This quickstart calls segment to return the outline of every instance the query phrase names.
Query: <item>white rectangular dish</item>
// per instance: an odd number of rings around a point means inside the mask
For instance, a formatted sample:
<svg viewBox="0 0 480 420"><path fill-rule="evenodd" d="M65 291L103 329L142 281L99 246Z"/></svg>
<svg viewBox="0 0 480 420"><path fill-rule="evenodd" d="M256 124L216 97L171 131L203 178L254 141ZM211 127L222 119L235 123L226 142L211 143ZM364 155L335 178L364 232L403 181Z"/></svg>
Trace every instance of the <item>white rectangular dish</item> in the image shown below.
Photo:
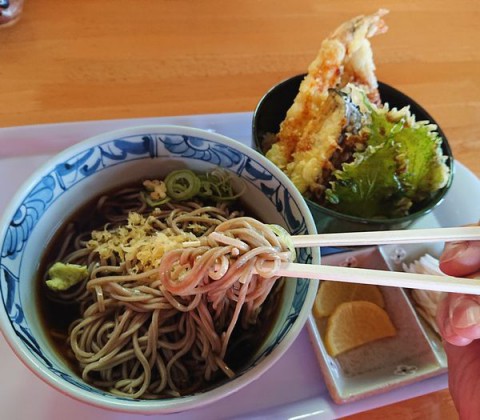
<svg viewBox="0 0 480 420"><path fill-rule="evenodd" d="M320 419L330 419L352 414L445 388L447 384L446 374L442 374L354 402L338 405L330 397L306 327L292 346L278 363L268 372L252 384L214 404L192 412L179 413L171 416L172 419L243 418L269 418L314 417ZM4 181L0 190L0 212L25 179L51 155L79 141L99 133L120 128L150 124L177 124L212 130L251 145L251 113L206 115L55 124L0 129L0 178ZM117 413L108 412L82 404L54 391L30 373L15 357L4 341L0 339L0 366L8 379L0 385L0 400L3 418L34 419L68 418L72 420L128 418ZM423 221L427 225L453 226L475 221L480 213L480 202L470 203L468 208L457 205L467 197L480 197L480 183L477 178L462 166L457 164L457 172L453 187L442 205ZM20 397L28 395L29 404L18 404ZM128 416L129 419L143 419L143 416Z"/></svg>
<svg viewBox="0 0 480 420"><path fill-rule="evenodd" d="M325 337L327 318L312 316L309 325L311 339L329 391L334 401L339 404L353 401L400 387L445 372L447 368L445 355L442 349L437 346L439 339L424 326L404 290L396 287L379 287L385 303L385 310L396 329L396 335L369 343L334 357L329 355L325 345ZM357 250L328 255L321 260L324 265L343 266L348 265L360 268L383 270L389 269L380 250L376 246Z"/></svg>

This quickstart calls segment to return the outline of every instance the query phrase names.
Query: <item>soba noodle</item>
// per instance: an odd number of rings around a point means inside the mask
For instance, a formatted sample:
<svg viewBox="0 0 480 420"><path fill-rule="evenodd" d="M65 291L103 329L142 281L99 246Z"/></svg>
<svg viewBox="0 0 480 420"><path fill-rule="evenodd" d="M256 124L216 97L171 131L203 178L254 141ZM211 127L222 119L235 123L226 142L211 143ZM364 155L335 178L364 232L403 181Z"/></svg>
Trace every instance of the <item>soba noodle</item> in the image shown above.
<svg viewBox="0 0 480 420"><path fill-rule="evenodd" d="M56 261L88 266L88 279L64 292L50 292L50 298L64 302L79 302L82 315L69 326L68 341L85 381L119 395L135 398L158 398L188 394L200 389L222 373L231 379L235 374L225 361L234 328L238 324L246 330L256 323L263 305L277 278L275 273L280 264L292 260L292 255L285 243L267 225L229 209L226 203L206 206L199 202L168 203L153 210L146 205L137 189L124 189L113 196L99 198L97 210L107 222L103 230L76 232L70 225ZM151 238L166 240L170 247L160 258L156 257ZM136 238L132 232L138 227L150 240ZM122 243L121 234L129 238Z"/></svg>

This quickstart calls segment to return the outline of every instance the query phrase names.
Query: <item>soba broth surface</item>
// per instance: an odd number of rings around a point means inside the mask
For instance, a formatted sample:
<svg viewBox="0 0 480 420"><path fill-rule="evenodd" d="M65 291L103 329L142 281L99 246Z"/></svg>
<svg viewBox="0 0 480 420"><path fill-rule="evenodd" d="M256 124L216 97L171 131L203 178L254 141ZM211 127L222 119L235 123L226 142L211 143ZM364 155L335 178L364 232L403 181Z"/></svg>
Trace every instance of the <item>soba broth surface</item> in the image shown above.
<svg viewBox="0 0 480 420"><path fill-rule="evenodd" d="M41 261L37 283L37 294L41 320L53 347L70 366L74 370L80 375L81 370L67 341L69 325L81 316L80 305L76 304L60 302L51 298L52 294L45 285L46 272L53 263L57 261L57 257L63 245L69 225L73 225L76 233L95 230L102 230L107 220L97 209L98 196L86 204L67 219L57 231L48 245ZM278 280L264 304L256 324L245 330L237 323L230 340L224 360L236 373L241 372L259 349L270 332L278 313L282 296L283 282ZM202 389L209 388L220 381L228 380L218 371L214 378L203 385ZM247 209L241 201L232 204L237 211L241 209L245 213L252 214L251 209ZM141 189L141 182L128 187ZM106 195L113 195L117 190L111 191ZM72 248L70 244L67 254Z"/></svg>

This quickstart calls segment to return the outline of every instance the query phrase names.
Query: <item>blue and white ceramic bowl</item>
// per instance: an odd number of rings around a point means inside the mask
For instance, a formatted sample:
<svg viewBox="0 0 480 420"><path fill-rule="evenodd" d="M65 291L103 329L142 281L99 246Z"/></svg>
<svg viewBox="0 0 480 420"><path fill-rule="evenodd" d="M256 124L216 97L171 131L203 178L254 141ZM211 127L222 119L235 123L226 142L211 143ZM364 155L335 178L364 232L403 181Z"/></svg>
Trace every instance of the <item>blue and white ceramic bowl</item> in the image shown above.
<svg viewBox="0 0 480 420"><path fill-rule="evenodd" d="M247 188L244 201L254 210L258 217L267 222L281 224L293 234L315 233L315 224L303 198L284 174L259 153L235 141L220 135L196 129L174 126L146 126L111 132L91 138L64 151L43 166L21 188L6 211L1 223L0 246L0 292L1 298L0 325L5 337L16 354L36 375L60 391L79 400L108 409L138 413L166 413L186 410L206 404L232 393L252 381L272 366L294 341L306 321L315 297L317 282L301 279L286 281L282 305L271 333L255 358L253 364L235 378L213 389L185 397L152 401L121 398L95 388L84 382L53 349L39 320L35 286L37 271L45 246L62 222L90 199L107 190L154 175L162 176L174 169L185 167L198 171L206 171L220 166L245 180ZM319 263L319 250L304 249L297 257L299 261Z"/></svg>

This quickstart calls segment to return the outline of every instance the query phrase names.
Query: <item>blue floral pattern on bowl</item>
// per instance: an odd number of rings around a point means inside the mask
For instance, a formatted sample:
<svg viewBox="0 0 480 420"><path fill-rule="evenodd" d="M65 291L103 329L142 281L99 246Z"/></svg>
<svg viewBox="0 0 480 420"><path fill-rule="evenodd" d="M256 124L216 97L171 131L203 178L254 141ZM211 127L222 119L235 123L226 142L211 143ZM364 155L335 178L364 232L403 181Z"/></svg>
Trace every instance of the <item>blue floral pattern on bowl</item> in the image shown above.
<svg viewBox="0 0 480 420"><path fill-rule="evenodd" d="M273 203L278 212L282 214L285 224L293 234L307 234L307 228L298 204L289 192L261 161L246 155L228 145L204 138L186 135L155 133L144 133L106 141L77 153L70 158L56 165L28 192L8 222L2 241L0 260L0 291L2 302L12 327L15 332L37 361L49 369L51 373L76 386L88 391L120 400L127 399L108 394L85 383L77 377L52 364L33 335L22 310L19 281L25 248L38 223L49 208L57 199L74 186L92 175L116 165L139 159L160 159L166 157L179 157L207 162L226 169L249 181L255 182L255 186ZM290 330L297 319L306 298L309 287L309 280L298 280L294 298L289 312L275 339L253 363L255 365L268 355ZM302 249L297 258L299 262L311 262L312 256L310 249Z"/></svg>

